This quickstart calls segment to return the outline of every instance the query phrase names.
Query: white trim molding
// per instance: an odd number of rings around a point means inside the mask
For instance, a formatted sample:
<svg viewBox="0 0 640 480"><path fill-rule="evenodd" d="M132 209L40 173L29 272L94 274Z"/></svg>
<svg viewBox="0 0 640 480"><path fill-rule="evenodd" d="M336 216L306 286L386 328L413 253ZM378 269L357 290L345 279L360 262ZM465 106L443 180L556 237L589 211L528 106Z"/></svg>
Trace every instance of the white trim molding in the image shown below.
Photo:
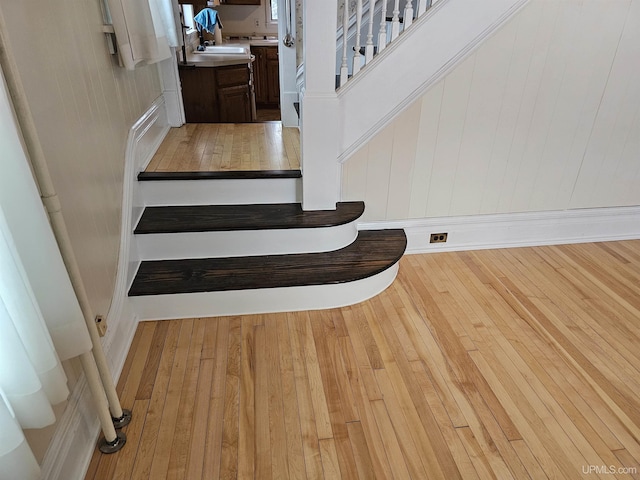
<svg viewBox="0 0 640 480"><path fill-rule="evenodd" d="M108 331L102 342L114 374L114 367L124 361L129 344L135 331L135 322L132 315L124 315L131 311L126 303L128 287L132 276L131 271L135 271L139 263L136 247L132 239L133 226L142 208L138 191L137 174L146 167L170 129L167 119L164 97L160 95L149 108L130 129L125 154L125 169L124 173L120 249L116 279L112 301L107 317Z"/></svg>
<svg viewBox="0 0 640 480"><path fill-rule="evenodd" d="M640 206L627 206L556 211L480 215L359 223L358 230L394 228L404 228L407 238L407 254L545 245L640 239ZM429 243L431 233L448 233L447 243Z"/></svg>

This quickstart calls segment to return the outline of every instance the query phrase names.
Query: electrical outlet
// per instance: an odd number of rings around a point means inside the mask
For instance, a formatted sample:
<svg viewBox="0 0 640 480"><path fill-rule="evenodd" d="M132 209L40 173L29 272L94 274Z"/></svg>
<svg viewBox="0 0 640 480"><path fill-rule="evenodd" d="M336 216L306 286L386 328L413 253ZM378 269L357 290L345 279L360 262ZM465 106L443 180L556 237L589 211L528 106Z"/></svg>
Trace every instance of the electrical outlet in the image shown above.
<svg viewBox="0 0 640 480"><path fill-rule="evenodd" d="M260 26L260 21L259 19L255 19L255 26L258 27Z"/></svg>
<svg viewBox="0 0 640 480"><path fill-rule="evenodd" d="M99 335L100 337L104 337L106 334L107 329L107 325L106 321L103 316L99 315L95 317L95 321Z"/></svg>
<svg viewBox="0 0 640 480"><path fill-rule="evenodd" d="M447 239L448 233L444 232L446 233L435 233L430 235L430 243L443 243L447 241Z"/></svg>

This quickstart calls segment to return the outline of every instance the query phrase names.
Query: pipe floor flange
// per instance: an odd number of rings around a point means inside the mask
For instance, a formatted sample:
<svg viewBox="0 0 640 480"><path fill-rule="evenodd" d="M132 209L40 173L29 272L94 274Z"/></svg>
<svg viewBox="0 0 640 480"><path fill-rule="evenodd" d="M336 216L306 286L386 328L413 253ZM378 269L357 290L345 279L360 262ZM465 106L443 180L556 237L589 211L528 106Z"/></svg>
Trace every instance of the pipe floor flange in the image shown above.
<svg viewBox="0 0 640 480"><path fill-rule="evenodd" d="M112 417L113 424L115 429L120 429L124 427L129 424L132 418L132 414L130 410L127 409L123 409L123 413L121 417L120 418L116 418Z"/></svg>
<svg viewBox="0 0 640 480"><path fill-rule="evenodd" d="M111 442L107 442L105 438L102 438L99 443L98 447L100 451L105 454L110 454L114 453L118 451L123 447L126 442L126 435L122 432L116 432L116 439Z"/></svg>

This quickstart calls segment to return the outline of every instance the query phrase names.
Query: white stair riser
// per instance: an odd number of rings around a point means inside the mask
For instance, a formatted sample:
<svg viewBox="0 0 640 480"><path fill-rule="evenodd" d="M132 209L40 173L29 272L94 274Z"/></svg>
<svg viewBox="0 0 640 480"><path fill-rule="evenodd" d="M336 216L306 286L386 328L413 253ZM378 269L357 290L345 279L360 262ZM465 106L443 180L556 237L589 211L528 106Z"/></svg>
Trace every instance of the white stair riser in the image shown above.
<svg viewBox="0 0 640 480"><path fill-rule="evenodd" d="M343 248L355 241L358 232L356 222L332 227L294 229L231 231L146 234L135 236L137 250L141 260L152 260L246 256L325 252Z"/></svg>
<svg viewBox="0 0 640 480"><path fill-rule="evenodd" d="M196 318L222 316L309 310L335 308L358 303L374 296L386 289L395 279L398 269L398 262L381 273L364 279L346 283L276 288L195 293L130 297L133 308L141 320L157 320L183 318Z"/></svg>
<svg viewBox="0 0 640 480"><path fill-rule="evenodd" d="M278 179L240 179L218 180L182 180L160 181L140 181L138 187L139 205L152 206L185 205L263 204L274 203L301 203L301 178L280 178Z"/></svg>

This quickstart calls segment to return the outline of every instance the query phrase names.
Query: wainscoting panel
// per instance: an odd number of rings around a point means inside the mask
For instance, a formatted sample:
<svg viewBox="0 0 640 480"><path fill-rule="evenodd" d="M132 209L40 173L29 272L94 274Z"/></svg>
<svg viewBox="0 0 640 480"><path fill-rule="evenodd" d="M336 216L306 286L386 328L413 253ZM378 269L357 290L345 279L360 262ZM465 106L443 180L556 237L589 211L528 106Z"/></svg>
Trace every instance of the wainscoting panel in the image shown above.
<svg viewBox="0 0 640 480"><path fill-rule="evenodd" d="M342 201L365 200L367 207L363 221L377 221L522 212L556 211L569 209L640 205L640 89L640 70L636 67L640 58L640 0L550 2L532 0L455 68L385 127L342 165Z"/></svg>

